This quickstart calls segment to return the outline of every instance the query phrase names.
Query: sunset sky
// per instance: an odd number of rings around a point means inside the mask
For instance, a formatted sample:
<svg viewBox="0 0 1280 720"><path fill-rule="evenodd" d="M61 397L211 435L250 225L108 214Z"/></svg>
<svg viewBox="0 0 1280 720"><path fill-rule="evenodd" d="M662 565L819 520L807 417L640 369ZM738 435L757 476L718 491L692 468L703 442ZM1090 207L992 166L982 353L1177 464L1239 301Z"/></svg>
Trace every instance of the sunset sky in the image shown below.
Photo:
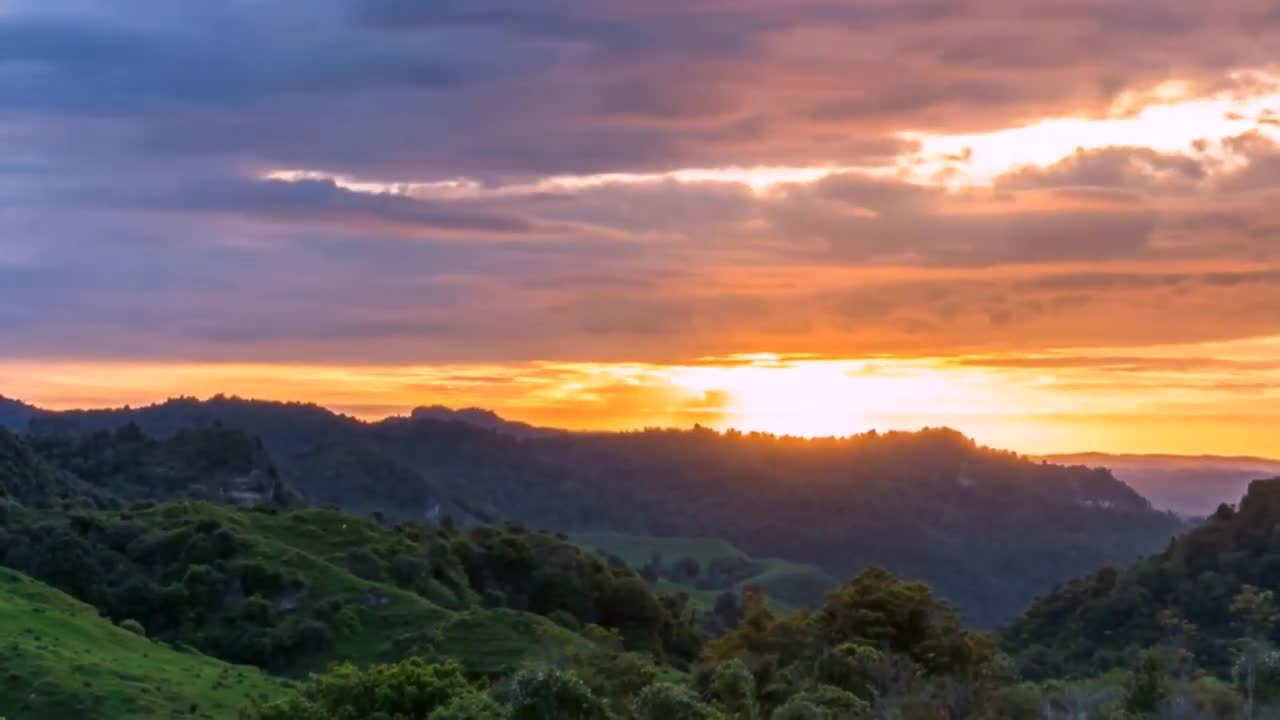
<svg viewBox="0 0 1280 720"><path fill-rule="evenodd" d="M425 404L480 405L517 419L578 429L705 425L812 435L949 424L990 444L1033 453L1090 450L1280 455L1280 3L1270 0L423 0L0 0L0 394L49 407L141 404L180 394L307 400L371 419Z"/></svg>

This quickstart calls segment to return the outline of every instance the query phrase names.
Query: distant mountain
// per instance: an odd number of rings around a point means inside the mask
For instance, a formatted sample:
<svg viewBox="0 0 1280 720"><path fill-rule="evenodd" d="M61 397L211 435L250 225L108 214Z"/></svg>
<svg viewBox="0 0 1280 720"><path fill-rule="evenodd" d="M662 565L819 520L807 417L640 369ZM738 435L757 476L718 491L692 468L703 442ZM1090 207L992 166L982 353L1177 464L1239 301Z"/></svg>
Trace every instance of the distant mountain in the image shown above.
<svg viewBox="0 0 1280 720"><path fill-rule="evenodd" d="M114 431L100 431L89 434L34 434L27 438L31 448L46 463L94 488L100 494L124 502L139 500L196 499L250 505L286 506L297 502L296 494L279 479L278 471L259 439L241 430L215 425L197 429L185 429L162 439L149 438L136 424L130 423Z"/></svg>
<svg viewBox="0 0 1280 720"><path fill-rule="evenodd" d="M541 437L564 434L566 430L534 426L523 422L506 420L493 411L477 408L452 409L440 404L427 407L419 407L414 409L409 416L411 420L433 420L461 422L478 427L519 437Z"/></svg>
<svg viewBox="0 0 1280 720"><path fill-rule="evenodd" d="M57 507L71 501L100 508L120 507L134 500L200 499L249 505L290 505L298 500L296 493L279 480L277 471L258 439L239 430L217 427L183 430L160 441L145 435L132 423L112 432L101 431L89 434L48 434L19 437L0 427L0 498L37 508Z"/></svg>
<svg viewBox="0 0 1280 720"><path fill-rule="evenodd" d="M312 447L325 439L343 437L364 423L313 404L258 401L218 395L206 400L183 396L143 407L57 411L49 411L28 407L25 424L10 427L13 431L44 435L87 433L116 430L133 423L146 434L158 438L169 437L182 430L204 428L217 424L238 429L261 439L274 456L289 455ZM15 413L17 419L25 417Z"/></svg>
<svg viewBox="0 0 1280 720"><path fill-rule="evenodd" d="M1252 482L1237 511L1223 507L1200 526L1170 544L1164 551L1119 569L1110 567L1059 588L1034 603L1003 635L1004 644L1032 678L1089 675L1128 665L1141 650L1158 645L1182 645L1193 654L1197 665L1229 676L1243 629L1233 616L1232 601L1248 585L1272 591L1280 585L1280 478ZM1280 639L1280 626L1272 626L1269 640Z"/></svg>
<svg viewBox="0 0 1280 720"><path fill-rule="evenodd" d="M1234 504L1240 500L1252 480L1280 475L1280 460L1246 457L1157 455L1114 455L1099 453L1045 456L1047 461L1065 464L1081 464L1108 468L1121 480L1142 494L1158 509L1167 510L1191 517L1205 517L1214 512L1221 503Z"/></svg>
<svg viewBox="0 0 1280 720"><path fill-rule="evenodd" d="M1006 621L1054 585L1110 563L1122 563L1164 546L1183 526L1105 470L1056 465L984 448L952 430L862 435L853 438L810 440L704 430L607 433L531 432L482 411L425 410L416 417L366 423L310 405L216 397L207 401L181 399L145 408L36 414L28 426L34 435L61 435L116 428L131 422L160 438L216 423L261 437L284 479L310 501L399 518L451 516L465 522L519 521L529 526L567 532L615 532L643 536L716 536L752 555L817 565L833 577L845 577L873 565L931 583L975 624L990 627Z"/></svg>

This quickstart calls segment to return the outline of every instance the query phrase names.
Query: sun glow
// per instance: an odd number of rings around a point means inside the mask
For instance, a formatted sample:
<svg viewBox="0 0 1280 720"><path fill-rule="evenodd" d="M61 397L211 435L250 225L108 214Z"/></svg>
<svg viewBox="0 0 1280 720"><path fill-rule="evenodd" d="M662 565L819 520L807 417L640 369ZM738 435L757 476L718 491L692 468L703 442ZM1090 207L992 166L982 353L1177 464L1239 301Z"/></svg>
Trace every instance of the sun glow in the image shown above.
<svg viewBox="0 0 1280 720"><path fill-rule="evenodd" d="M972 409L981 398L991 413L1004 409L1004 403L995 402L998 393L991 378L977 372L945 368L937 360L836 360L755 355L729 357L729 365L673 368L669 373L673 383L690 393L719 394L724 400L720 418L711 424L716 428L804 436L845 435L872 429L892 429L931 424L928 418L950 416Z"/></svg>
<svg viewBox="0 0 1280 720"><path fill-rule="evenodd" d="M1140 349L1102 348L982 356L837 358L763 353L712 358L673 364L533 362L504 365L363 366L26 362L0 360L0 392L49 408L96 407L154 402L182 394L204 396L220 392L270 400L307 400L369 420L403 413L418 405L477 406L492 409L508 418L544 425L589 430L702 426L805 436L842 436L868 431L950 426L989 444L1033 453L1066 452L1080 450L1174 452L1193 446L1200 452L1280 456L1274 439L1280 432L1280 337Z"/></svg>
<svg viewBox="0 0 1280 720"><path fill-rule="evenodd" d="M1146 93L1130 93L1119 97L1106 118L1047 118L1022 126L975 134L941 135L924 132L903 132L900 137L919 144L920 152L912 158L908 173L920 182L931 182L940 177L952 185L982 185L1018 167L1052 164L1082 150L1112 147L1143 147L1162 152L1206 153L1229 164L1230 159L1217 141L1252 131L1280 139L1280 74L1265 72L1237 78L1242 84L1261 89L1245 94L1225 92L1207 97L1189 97L1185 83L1167 82Z"/></svg>

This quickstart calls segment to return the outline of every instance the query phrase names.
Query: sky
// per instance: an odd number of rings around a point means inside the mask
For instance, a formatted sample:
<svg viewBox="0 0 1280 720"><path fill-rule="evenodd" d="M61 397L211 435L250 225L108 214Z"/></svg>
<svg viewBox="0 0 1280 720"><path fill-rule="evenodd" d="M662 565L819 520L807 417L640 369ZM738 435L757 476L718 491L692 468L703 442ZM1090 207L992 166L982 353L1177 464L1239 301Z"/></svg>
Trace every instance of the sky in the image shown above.
<svg viewBox="0 0 1280 720"><path fill-rule="evenodd" d="M1036 453L1092 450L1280 455L1280 54L1280 4L1273 0L538 0L0 0L0 394L51 407L122 405L212 393L311 401L369 419L424 405L483 406L525 421L587 430L701 425L811 435L951 425L995 446Z"/></svg>

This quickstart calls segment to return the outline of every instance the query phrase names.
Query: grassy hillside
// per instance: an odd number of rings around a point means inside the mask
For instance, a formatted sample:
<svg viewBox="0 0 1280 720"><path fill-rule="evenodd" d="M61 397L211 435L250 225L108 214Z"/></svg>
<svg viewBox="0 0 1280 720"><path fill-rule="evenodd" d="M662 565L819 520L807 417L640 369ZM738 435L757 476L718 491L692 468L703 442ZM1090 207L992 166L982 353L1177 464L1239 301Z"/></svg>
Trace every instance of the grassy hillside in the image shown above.
<svg viewBox="0 0 1280 720"><path fill-rule="evenodd" d="M409 655L434 655L437 636L448 631L463 609L472 627L511 624L499 611L479 608L461 567L437 572L460 574L459 585L449 586L434 579L399 585L389 579L377 553L414 558L419 547L411 540L354 517L323 510L278 513L245 511L203 503L177 503L126 513L84 513L65 518L29 514L17 525L25 540L8 540L9 547L31 547L25 569L90 601L116 619L135 618L154 633L194 645L227 660L255 664L294 676L319 669L341 659L363 664L396 660ZM477 643L458 645L459 653L447 653L475 672L510 670L532 653L571 648L580 638L542 618L532 618L518 629L523 642L512 641L515 631L499 633L502 652L486 644L486 632L477 632ZM52 553L76 555L80 564L69 567ZM24 556L12 550L3 556L9 562Z"/></svg>
<svg viewBox="0 0 1280 720"><path fill-rule="evenodd" d="M44 512L0 505L0 563L31 575L95 606L114 621L137 620L155 637L184 643L227 661L254 665L294 677L341 660L364 664L395 661L410 656L458 660L472 675L501 675L531 660L554 660L589 648L577 629L593 623L618 631L629 649L687 662L696 653L697 641L685 609L672 599L660 598L631 570L614 568L558 536L510 527L481 527L464 531L413 524L391 528L332 510L248 510L199 502L178 502L119 511Z"/></svg>
<svg viewBox="0 0 1280 720"><path fill-rule="evenodd" d="M687 593L694 607L704 611L711 610L721 592L729 591L739 594L748 586L759 586L773 608L785 612L801 607L820 605L824 593L838 582L815 566L778 559L755 559L723 539L698 537L654 537L613 533L582 533L571 536L579 545L603 554L619 558L632 568L652 568L653 561L658 560L659 587L665 591ZM740 573L719 578L710 577L709 569L719 562L740 569ZM676 566L689 559L696 561L699 571L695 576L683 575Z"/></svg>
<svg viewBox="0 0 1280 720"><path fill-rule="evenodd" d="M252 697L284 695L288 685L253 668L230 665L193 652L181 652L112 625L93 609L48 586L17 573L0 568L0 680L0 715L16 720L59 720L87 716L102 720L186 717L213 720L231 720Z"/></svg>
<svg viewBox="0 0 1280 720"><path fill-rule="evenodd" d="M700 537L653 537L616 533L602 532L598 533L578 533L571 536L573 540L584 547L621 558L630 566L638 568L649 562L655 552L668 562L690 556L705 565L718 558L730 558L749 559L748 555L726 541L718 538Z"/></svg>

